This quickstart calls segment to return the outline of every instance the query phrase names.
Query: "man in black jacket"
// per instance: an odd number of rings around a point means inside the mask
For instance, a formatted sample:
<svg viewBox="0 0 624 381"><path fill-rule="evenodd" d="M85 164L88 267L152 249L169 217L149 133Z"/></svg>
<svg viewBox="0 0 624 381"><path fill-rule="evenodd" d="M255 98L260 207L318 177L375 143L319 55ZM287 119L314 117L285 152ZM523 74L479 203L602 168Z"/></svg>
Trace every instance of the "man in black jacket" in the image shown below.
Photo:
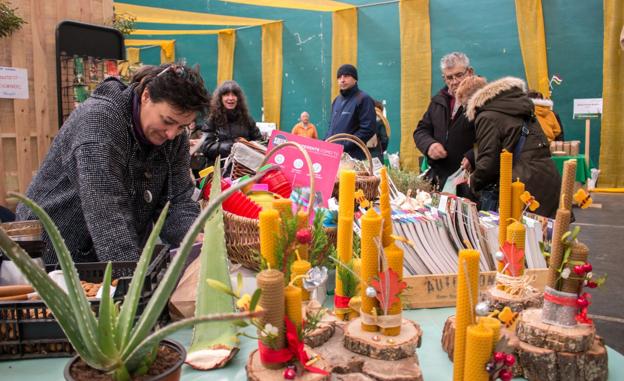
<svg viewBox="0 0 624 381"><path fill-rule="evenodd" d="M367 94L359 89L357 85L358 76L356 68L352 65L348 64L344 64L337 70L337 79L340 90L340 94L333 100L332 107L331 120L328 132L326 138L341 133L346 133L356 136L366 143L375 133L376 127L376 117L373 99ZM353 142L336 142L344 146L344 152L349 154L352 157L361 160L365 159L365 155Z"/></svg>
<svg viewBox="0 0 624 381"><path fill-rule="evenodd" d="M461 166L470 172L474 167L474 157L473 146L475 142L475 131L473 123L469 122L464 113L463 107L455 98L455 92L463 79L474 74L468 58L464 53L454 52L444 56L439 63L446 86L442 89L432 98L428 109L414 131L413 137L417 147L427 158L431 170L429 176L434 186L443 189L446 179ZM458 191L459 196L468 197L471 195Z"/></svg>

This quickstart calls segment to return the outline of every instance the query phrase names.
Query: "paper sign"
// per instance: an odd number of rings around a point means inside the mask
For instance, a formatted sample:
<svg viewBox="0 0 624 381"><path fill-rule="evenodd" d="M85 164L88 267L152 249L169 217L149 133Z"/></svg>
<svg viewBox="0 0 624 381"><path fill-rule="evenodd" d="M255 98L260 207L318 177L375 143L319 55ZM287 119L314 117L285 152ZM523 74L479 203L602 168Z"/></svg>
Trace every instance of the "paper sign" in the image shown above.
<svg viewBox="0 0 624 381"><path fill-rule="evenodd" d="M8 67L0 67L0 98L21 99L28 99L29 95L28 88L28 80L27 69Z"/></svg>
<svg viewBox="0 0 624 381"><path fill-rule="evenodd" d="M290 141L300 144L307 152L311 159L314 173L316 204L326 207L327 201L331 196L344 146L341 145L295 135L281 131L274 130L270 136L268 150L282 143ZM293 184L293 188L298 187L304 188L303 196L306 200L305 189L309 190L309 172L303 156L296 148L288 146L275 153L268 161L269 163L278 164L288 180Z"/></svg>
<svg viewBox="0 0 624 381"><path fill-rule="evenodd" d="M603 98L589 98L587 99L574 99L573 108L573 118L576 119L599 118L602 114L602 110Z"/></svg>
<svg viewBox="0 0 624 381"><path fill-rule="evenodd" d="M262 136L266 138L270 136L273 131L276 130L276 125L275 123L263 122L256 122L256 125L260 131L262 135Z"/></svg>

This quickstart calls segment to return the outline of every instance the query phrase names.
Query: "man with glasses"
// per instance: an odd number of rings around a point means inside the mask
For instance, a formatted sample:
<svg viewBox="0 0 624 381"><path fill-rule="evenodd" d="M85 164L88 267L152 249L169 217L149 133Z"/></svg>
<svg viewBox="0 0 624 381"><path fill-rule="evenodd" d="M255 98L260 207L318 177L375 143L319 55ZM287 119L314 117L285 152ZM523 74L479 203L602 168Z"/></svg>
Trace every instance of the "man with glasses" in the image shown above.
<svg viewBox="0 0 624 381"><path fill-rule="evenodd" d="M428 109L412 135L418 149L427 157L430 170L427 176L435 187L442 190L447 178L461 167L471 172L474 167L474 156L473 147L475 140L475 132L473 124L465 117L463 107L455 96L455 92L463 79L474 74L469 59L463 52L452 52L441 58L440 65L443 79L446 85L432 98ZM458 186L458 195L464 197L470 197L470 192L462 192L462 188Z"/></svg>

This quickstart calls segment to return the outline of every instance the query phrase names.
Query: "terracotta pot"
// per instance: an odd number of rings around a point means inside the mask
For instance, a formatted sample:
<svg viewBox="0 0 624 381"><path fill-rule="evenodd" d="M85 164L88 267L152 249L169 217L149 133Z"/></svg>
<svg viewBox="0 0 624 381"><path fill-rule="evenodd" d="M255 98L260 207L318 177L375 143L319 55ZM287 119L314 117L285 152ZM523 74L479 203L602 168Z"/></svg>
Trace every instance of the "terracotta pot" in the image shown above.
<svg viewBox="0 0 624 381"><path fill-rule="evenodd" d="M160 374L149 379L149 381L179 381L181 377L181 369L187 354L185 349L179 342L169 339L165 339L159 344L167 346L180 354L180 358L173 366L163 373ZM74 381L75 379L71 376L70 371L72 365L79 360L79 356L74 356L67 364L64 370L64 377L66 381Z"/></svg>

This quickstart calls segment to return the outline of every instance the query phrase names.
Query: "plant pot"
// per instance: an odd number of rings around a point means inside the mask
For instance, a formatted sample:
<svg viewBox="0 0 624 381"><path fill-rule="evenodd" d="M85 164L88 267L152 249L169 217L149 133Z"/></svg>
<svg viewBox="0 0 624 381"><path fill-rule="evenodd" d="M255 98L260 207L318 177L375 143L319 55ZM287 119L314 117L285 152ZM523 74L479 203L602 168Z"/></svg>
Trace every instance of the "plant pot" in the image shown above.
<svg viewBox="0 0 624 381"><path fill-rule="evenodd" d="M542 312L542 321L549 324L565 327L571 327L577 325L576 316L578 309L576 302L578 295L574 293L570 293L556 290L546 286L544 293L544 300Z"/></svg>
<svg viewBox="0 0 624 381"><path fill-rule="evenodd" d="M146 378L145 381L179 381L181 377L181 368L186 357L186 350L181 344L176 341L166 339L160 342L160 346L166 346L180 354L179 358L172 366L161 373L150 378ZM70 372L73 365L79 361L79 356L74 356L67 364L64 370L64 376L66 381L74 381L76 380Z"/></svg>

